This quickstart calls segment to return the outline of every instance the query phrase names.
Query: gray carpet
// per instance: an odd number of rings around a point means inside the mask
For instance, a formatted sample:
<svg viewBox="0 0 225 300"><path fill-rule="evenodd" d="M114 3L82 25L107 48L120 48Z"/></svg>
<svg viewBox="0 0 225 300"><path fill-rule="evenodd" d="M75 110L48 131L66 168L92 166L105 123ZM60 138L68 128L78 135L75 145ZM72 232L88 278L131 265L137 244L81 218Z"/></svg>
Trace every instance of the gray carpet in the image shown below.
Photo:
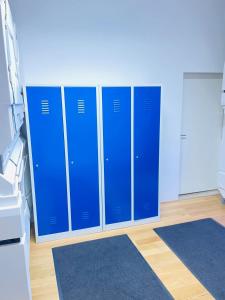
<svg viewBox="0 0 225 300"><path fill-rule="evenodd" d="M131 299L136 300L160 300L173 299L161 282L130 240L125 234L121 236L113 237L61 247L53 248L53 255L60 299L61 300L127 300Z"/></svg>
<svg viewBox="0 0 225 300"><path fill-rule="evenodd" d="M225 299L225 227L224 227L211 219L204 219L197 221L191 222L170 226L158 228L154 229L155 231L190 270L213 296L218 300Z"/></svg>

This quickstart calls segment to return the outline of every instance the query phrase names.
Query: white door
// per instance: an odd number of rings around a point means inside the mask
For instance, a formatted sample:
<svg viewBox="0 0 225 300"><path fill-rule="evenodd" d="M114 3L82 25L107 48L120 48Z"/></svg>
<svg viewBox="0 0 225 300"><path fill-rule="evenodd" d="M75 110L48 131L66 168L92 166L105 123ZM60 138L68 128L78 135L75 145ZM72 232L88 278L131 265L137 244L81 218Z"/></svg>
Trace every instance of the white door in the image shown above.
<svg viewBox="0 0 225 300"><path fill-rule="evenodd" d="M222 74L184 74L183 101L183 112L181 138L181 159L180 182L180 194L192 193L212 190L217 189L217 182L219 159L219 150L221 138L222 126L222 119L223 117L221 104Z"/></svg>

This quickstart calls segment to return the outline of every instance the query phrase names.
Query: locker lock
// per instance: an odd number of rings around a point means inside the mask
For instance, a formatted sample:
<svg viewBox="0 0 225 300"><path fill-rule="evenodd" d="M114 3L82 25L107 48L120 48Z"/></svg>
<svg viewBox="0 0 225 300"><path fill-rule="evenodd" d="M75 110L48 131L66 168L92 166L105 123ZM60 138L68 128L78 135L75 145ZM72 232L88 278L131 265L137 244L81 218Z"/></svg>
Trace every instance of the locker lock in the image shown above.
<svg viewBox="0 0 225 300"><path fill-rule="evenodd" d="M71 165L74 165L74 161L71 161Z"/></svg>
<svg viewBox="0 0 225 300"><path fill-rule="evenodd" d="M39 166L39 164L35 164L35 167L38 168Z"/></svg>
<svg viewBox="0 0 225 300"><path fill-rule="evenodd" d="M109 158L106 158L106 161L109 161Z"/></svg>
<svg viewBox="0 0 225 300"><path fill-rule="evenodd" d="M139 155L136 155L136 159L139 159Z"/></svg>

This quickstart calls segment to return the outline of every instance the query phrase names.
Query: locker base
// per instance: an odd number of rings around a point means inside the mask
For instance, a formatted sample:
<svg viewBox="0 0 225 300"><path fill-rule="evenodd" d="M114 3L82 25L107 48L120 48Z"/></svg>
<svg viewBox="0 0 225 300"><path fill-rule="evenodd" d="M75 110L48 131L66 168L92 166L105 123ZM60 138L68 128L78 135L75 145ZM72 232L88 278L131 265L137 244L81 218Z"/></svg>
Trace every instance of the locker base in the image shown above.
<svg viewBox="0 0 225 300"><path fill-rule="evenodd" d="M160 216L156 216L156 217L149 218L140 220L124 222L122 222L114 224L104 225L103 228L101 226L85 229L60 233L47 235L43 236L36 236L36 241L37 243L41 243L62 239L73 238L75 237L82 236L90 234L98 233L106 231L115 230L113 229L127 228L140 225L149 224L151 223L160 221Z"/></svg>
<svg viewBox="0 0 225 300"><path fill-rule="evenodd" d="M103 229L104 231L109 230L124 228L133 226L142 225L150 223L159 221L161 217L157 216L155 217L154 217L138 220L123 222L111 224L105 225L104 224Z"/></svg>
<svg viewBox="0 0 225 300"><path fill-rule="evenodd" d="M99 227L96 227L85 229L78 230L74 231L70 231L54 234L47 235L43 236L36 236L36 242L39 243L47 242L62 239L71 238L80 236L95 233L102 232L102 227L98 226Z"/></svg>

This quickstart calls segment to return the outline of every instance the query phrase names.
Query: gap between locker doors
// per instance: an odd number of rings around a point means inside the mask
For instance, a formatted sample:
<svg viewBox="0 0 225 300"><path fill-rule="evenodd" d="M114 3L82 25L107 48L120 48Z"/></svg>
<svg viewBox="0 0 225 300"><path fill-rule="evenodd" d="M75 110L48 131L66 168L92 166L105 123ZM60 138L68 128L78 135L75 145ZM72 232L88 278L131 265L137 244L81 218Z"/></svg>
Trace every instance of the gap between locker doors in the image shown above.
<svg viewBox="0 0 225 300"><path fill-rule="evenodd" d="M98 111L99 121L98 119L99 125L99 129L98 133L100 149L100 159L99 163L100 167L99 172L101 180L100 181L100 193L102 209L102 226L103 230L109 230L118 228L127 227L134 225L134 177L133 179L134 173L133 171L134 167L134 145L133 141L134 137L133 131L134 133L134 99L133 95L134 87L130 85L98 85L97 88L97 101ZM131 125L131 165L131 220L129 221L119 222L111 224L106 225L106 218L105 195L105 168L104 155L105 157L104 148L104 140L103 111L103 103L102 88L106 88L121 87L131 87Z"/></svg>
<svg viewBox="0 0 225 300"><path fill-rule="evenodd" d="M100 152L100 168L99 173L101 177L100 185L101 194L100 194L102 206L102 222L103 230L107 230L141 224L146 224L154 221L158 221L160 217L159 185L160 161L161 127L161 107L162 91L162 87L159 83L154 85L106 85L102 85L98 86L98 92L97 99L99 114L99 128L98 137L100 140L99 146L101 147ZM106 196L105 187L105 159L106 161L105 155L107 155L104 150L104 128L103 124L104 120L103 115L103 88L113 88L117 88L121 87L122 88L129 87L131 90L131 95L130 99L131 103L131 114L130 118L131 124L131 132L130 130L131 138L131 175L131 218L129 221L119 222L112 224L106 224L106 203L105 194ZM158 176L157 180L158 188L158 193L157 198L158 204L157 215L149 217L142 219L135 220L134 211L134 180L135 152L134 137L135 139L134 130L134 121L135 116L134 111L135 106L134 103L134 94L135 88L139 88L139 87L143 88L147 87L158 88L160 89L159 102L159 125L158 138L159 136L158 145L159 146L158 153Z"/></svg>
<svg viewBox="0 0 225 300"><path fill-rule="evenodd" d="M79 232L88 233L104 230L132 226L130 225L150 223L148 221L155 221L159 219L159 211L158 216L154 217L147 218L142 220L134 220L134 86L128 85L118 85L90 86L88 87L95 87L96 91L96 104L97 126L97 132L98 154L98 167L99 197L100 222L100 226L94 228L90 228L74 231L79 234ZM102 88L106 88L121 87L131 87L131 148L131 201L131 220L122 222L118 222L113 224L106 224L106 218L105 211L106 213L105 202L105 178L104 147L103 132L104 128L103 123L103 109ZM70 225L69 230L72 231L71 224L71 208L70 189L68 153L68 147L67 134L66 121L65 104L64 87L61 87L62 91L62 102L63 110L65 146L66 168L67 179L68 199L68 207L69 223Z"/></svg>
<svg viewBox="0 0 225 300"><path fill-rule="evenodd" d="M134 86L127 86L131 88L131 220L129 221L115 223L106 225L105 212L105 194L104 165L104 153L103 130L103 118L102 95L102 86L94 86L89 85L88 87L96 87L96 111L97 117L98 157L98 170L99 176L98 180L99 184L99 199L100 221L100 226L93 228L89 228L81 230L72 230L71 202L70 189L70 176L69 169L68 146L68 140L66 120L65 99L64 88L67 86L61 86L62 104L63 118L64 134L65 150L66 172L66 176L68 199L68 207L69 229L70 232L79 233L90 233L103 230L107 230L116 228L127 227L135 224L136 223L146 223L149 221L147 219L142 221L136 221L134 224ZM114 86L104 85L104 87L121 87L119 86ZM86 85L83 87L87 87Z"/></svg>
<svg viewBox="0 0 225 300"><path fill-rule="evenodd" d="M98 155L98 168L99 176L98 174L99 192L99 203L100 225L96 227L72 231L71 205L69 164L68 151L67 129L66 122L65 97L64 92L64 86L61 86L62 112L63 118L64 140L66 176L66 181L67 193L69 232L58 233L44 236L38 236L36 227L36 235L37 241L44 241L53 240L57 238L63 238L96 232L101 231L105 229L110 229L124 227L139 224L149 223L151 221L155 221L159 219L159 212L158 216L134 221L134 86L130 85L123 85L123 87L130 87L131 91L131 161L131 220L124 222L106 225L105 218L105 201L104 168L104 154L103 131L103 119L102 96L102 87L122 87L121 85L117 85L111 86L103 85L105 86L88 86L95 88L96 96L97 133ZM30 141L28 141L30 152L31 155L31 148ZM30 155L31 162L32 166L32 157ZM161 85L154 85L157 86L161 88ZM35 224L37 228L37 219ZM28 120L28 112L26 116ZM28 125L28 133L29 131L29 123ZM143 84L139 86L144 87ZM161 135L159 133L159 140ZM34 204L34 210L35 208L35 202ZM149 88L151 85L148 85ZM162 98L162 94L160 98ZM36 212L35 217L36 219Z"/></svg>

